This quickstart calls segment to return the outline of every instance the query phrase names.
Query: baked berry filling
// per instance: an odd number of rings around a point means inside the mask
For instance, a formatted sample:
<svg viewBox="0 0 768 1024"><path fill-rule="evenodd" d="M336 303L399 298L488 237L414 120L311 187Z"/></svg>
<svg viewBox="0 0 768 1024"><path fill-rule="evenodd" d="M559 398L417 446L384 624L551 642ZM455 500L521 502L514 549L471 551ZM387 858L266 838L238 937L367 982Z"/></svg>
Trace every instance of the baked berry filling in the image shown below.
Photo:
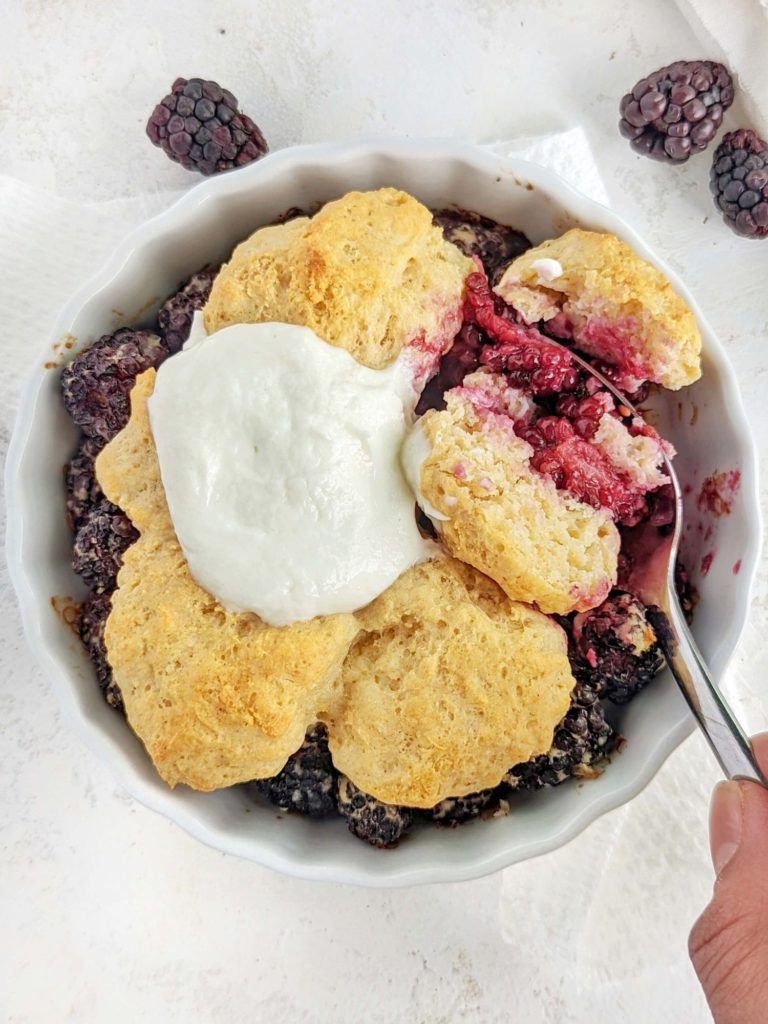
<svg viewBox="0 0 768 1024"><path fill-rule="evenodd" d="M440 381L449 380L462 365L471 365L477 356L478 365L504 377L510 386L536 402L536 416L514 421L515 432L532 446L531 468L553 480L555 486L594 508L605 508L618 523L633 527L652 513L646 495L666 483L661 468L665 448L655 430L638 418L629 418L629 409L617 408L614 396L576 364L569 352L546 338L536 328L517 323L515 311L492 293L484 270L478 265L478 270L468 276L464 311L463 346ZM467 395L481 414L485 405ZM484 342L477 354L478 338ZM668 501L663 516L669 513Z"/></svg>

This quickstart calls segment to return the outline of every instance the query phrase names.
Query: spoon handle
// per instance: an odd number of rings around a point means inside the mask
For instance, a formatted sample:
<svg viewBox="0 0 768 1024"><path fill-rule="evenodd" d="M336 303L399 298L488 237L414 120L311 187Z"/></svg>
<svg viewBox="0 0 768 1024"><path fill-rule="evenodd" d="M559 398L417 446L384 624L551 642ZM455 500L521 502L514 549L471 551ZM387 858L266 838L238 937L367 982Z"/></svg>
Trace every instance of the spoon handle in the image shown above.
<svg viewBox="0 0 768 1024"><path fill-rule="evenodd" d="M768 789L768 781L757 763L750 741L733 714L712 676L689 630L676 599L670 595L667 613L657 608L650 611L659 640L671 670L710 746L728 779L754 781Z"/></svg>

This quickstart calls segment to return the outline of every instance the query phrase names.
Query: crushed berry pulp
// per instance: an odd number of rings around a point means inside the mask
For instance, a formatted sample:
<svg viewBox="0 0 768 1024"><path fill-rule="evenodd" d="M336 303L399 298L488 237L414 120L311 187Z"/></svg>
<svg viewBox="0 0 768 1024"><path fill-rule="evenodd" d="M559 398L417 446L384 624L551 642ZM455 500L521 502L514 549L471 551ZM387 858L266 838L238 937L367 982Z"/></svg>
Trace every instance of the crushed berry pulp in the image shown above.
<svg viewBox="0 0 768 1024"><path fill-rule="evenodd" d="M654 500L653 494L614 462L595 439L604 416L611 416L622 421L630 438L642 435L657 439L654 429L631 415L626 407L617 405L613 395L575 361L568 350L533 327L518 321L514 310L493 293L481 262L475 257L476 270L467 277L463 325L455 346L444 358L439 371L422 398L418 411L445 406L444 391L457 386L462 375L480 367L503 375L510 385L534 399L539 415L529 423L515 423L515 432L532 446L531 468L551 478L558 489L565 490L591 507L606 509L619 525L632 526L650 517L658 527L673 520L674 504L668 500Z"/></svg>

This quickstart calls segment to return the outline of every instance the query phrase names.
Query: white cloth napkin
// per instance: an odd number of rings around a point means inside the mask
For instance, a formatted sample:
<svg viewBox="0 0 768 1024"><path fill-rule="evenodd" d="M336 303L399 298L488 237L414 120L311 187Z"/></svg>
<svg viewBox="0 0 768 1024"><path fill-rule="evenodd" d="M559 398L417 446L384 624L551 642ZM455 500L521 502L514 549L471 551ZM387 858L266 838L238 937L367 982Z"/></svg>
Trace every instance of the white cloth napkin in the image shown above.
<svg viewBox="0 0 768 1024"><path fill-rule="evenodd" d="M764 140L768 141L768 0L676 0L678 6L707 52L705 56L716 57L731 70L741 91L741 97L751 122L741 127L752 127Z"/></svg>

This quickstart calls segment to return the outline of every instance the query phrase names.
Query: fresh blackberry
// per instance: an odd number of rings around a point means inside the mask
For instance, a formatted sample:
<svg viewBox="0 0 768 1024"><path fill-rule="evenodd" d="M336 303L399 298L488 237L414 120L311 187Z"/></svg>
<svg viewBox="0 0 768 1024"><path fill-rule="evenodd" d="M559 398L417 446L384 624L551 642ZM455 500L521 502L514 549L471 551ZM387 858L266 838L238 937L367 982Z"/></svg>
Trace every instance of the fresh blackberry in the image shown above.
<svg viewBox="0 0 768 1024"><path fill-rule="evenodd" d="M724 111L733 103L734 91L731 75L723 65L709 61L679 61L660 69L640 81L621 99L619 130L637 152L659 160L682 163L692 155L703 151L714 137L722 122Z"/></svg>
<svg viewBox="0 0 768 1024"><path fill-rule="evenodd" d="M76 530L85 514L104 497L95 475L95 458L103 446L103 439L98 437L84 437L75 454L65 468L66 505L68 524L72 530Z"/></svg>
<svg viewBox="0 0 768 1024"><path fill-rule="evenodd" d="M116 577L122 562L122 557L127 548L138 539L139 533L125 514L106 499L102 499L84 515L74 539L72 564L74 570L90 588L99 593L114 589Z"/></svg>
<svg viewBox="0 0 768 1024"><path fill-rule="evenodd" d="M189 336L194 312L201 310L207 301L215 278L220 268L208 265L195 273L181 286L177 292L166 300L158 312L158 322L164 343L169 353L174 354L179 351Z"/></svg>
<svg viewBox="0 0 768 1024"><path fill-rule="evenodd" d="M443 800L429 811L432 820L438 825L448 827L455 827L462 823L475 818L491 808L497 802L497 792L494 788L460 797L450 797Z"/></svg>
<svg viewBox="0 0 768 1024"><path fill-rule="evenodd" d="M726 134L715 152L710 177L710 188L726 223L738 234L750 238L768 238L768 144L750 130L740 130Z"/></svg>
<svg viewBox="0 0 768 1024"><path fill-rule="evenodd" d="M337 804L339 813L345 818L350 831L359 838L378 848L390 848L396 846L413 822L413 812L409 808L386 804L361 791L345 775L339 775L337 787Z"/></svg>
<svg viewBox="0 0 768 1024"><path fill-rule="evenodd" d="M556 786L572 777L591 777L599 772L599 764L613 748L615 741L615 732L606 720L595 689L588 685L577 683L572 695L570 708L555 731L552 747L549 752L515 766L504 776L503 783L509 790L537 790L543 787Z"/></svg>
<svg viewBox="0 0 768 1024"><path fill-rule="evenodd" d="M434 221L442 230L445 238L456 246L468 257L478 256L492 285L496 284L511 261L531 247L531 243L522 232L471 211L452 209L444 209L434 212Z"/></svg>
<svg viewBox="0 0 768 1024"><path fill-rule="evenodd" d="M584 674L600 689L602 695L619 704L627 703L658 674L664 665L664 657L644 605L629 593L615 592L597 608L575 615L572 629L575 650L583 661L583 667L576 670L577 679Z"/></svg>
<svg viewBox="0 0 768 1024"><path fill-rule="evenodd" d="M161 339L151 331L122 328L113 334L104 336L77 356L63 369L60 384L64 404L71 417L87 436L102 439L104 443L108 442L127 424L130 414L129 395L137 376L148 368L158 366L167 355L167 350Z"/></svg>
<svg viewBox="0 0 768 1024"><path fill-rule="evenodd" d="M318 724L308 732L300 749L290 757L282 770L274 777L256 781L256 787L276 806L315 818L323 817L336 811L336 773L333 767L329 750L327 732L324 725Z"/></svg>
<svg viewBox="0 0 768 1024"><path fill-rule="evenodd" d="M111 596L106 593L91 593L81 605L78 628L81 639L87 650L95 669L98 681L107 703L117 710L123 711L124 707L121 693L112 676L112 670L108 662L104 636L105 625L111 610Z"/></svg>
<svg viewBox="0 0 768 1024"><path fill-rule="evenodd" d="M155 108L146 126L147 134L153 144L161 148L173 160L188 169L209 175L249 163L265 155L269 147L255 122L238 110L238 101L234 95L214 82L195 78L190 79L178 78L171 87L171 92Z"/></svg>

